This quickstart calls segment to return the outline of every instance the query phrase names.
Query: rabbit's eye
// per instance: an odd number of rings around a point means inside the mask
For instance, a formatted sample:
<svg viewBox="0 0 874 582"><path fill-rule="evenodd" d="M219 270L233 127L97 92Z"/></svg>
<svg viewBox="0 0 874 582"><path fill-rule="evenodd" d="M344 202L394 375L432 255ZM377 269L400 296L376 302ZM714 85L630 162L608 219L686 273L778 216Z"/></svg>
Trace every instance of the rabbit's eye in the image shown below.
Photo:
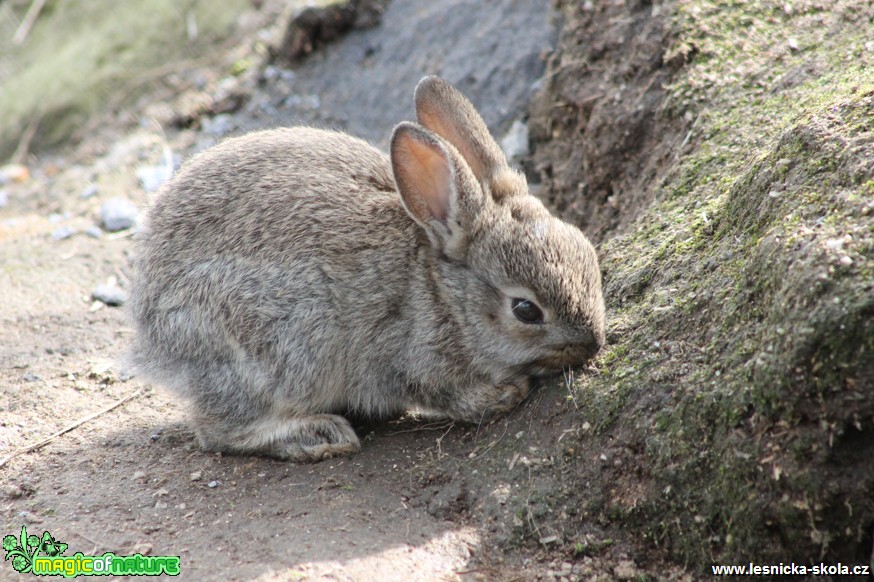
<svg viewBox="0 0 874 582"><path fill-rule="evenodd" d="M512 310L517 319L523 323L532 324L539 324L544 322L543 313L541 310L536 304L529 300L518 298L514 298L512 301Z"/></svg>

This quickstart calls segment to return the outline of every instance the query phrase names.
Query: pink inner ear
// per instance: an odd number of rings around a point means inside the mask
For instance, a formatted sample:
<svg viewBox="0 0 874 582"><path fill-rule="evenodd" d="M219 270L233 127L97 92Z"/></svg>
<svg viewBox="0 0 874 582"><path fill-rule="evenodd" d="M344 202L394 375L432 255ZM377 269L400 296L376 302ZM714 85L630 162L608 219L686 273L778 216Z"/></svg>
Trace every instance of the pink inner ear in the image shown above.
<svg viewBox="0 0 874 582"><path fill-rule="evenodd" d="M488 169L482 159L484 153L474 145L475 138L462 130L456 127L451 123L444 123L443 117L438 113L431 111L430 104L423 103L418 114L423 125L438 134L455 147L470 167L478 181L488 178Z"/></svg>
<svg viewBox="0 0 874 582"><path fill-rule="evenodd" d="M409 196L405 198L408 205L418 218L425 221L436 219L445 223L448 217L452 185L452 173L445 154L438 145L420 141L408 135L403 137L401 165L407 179L407 185L412 191L413 198L417 196L420 200L411 200Z"/></svg>

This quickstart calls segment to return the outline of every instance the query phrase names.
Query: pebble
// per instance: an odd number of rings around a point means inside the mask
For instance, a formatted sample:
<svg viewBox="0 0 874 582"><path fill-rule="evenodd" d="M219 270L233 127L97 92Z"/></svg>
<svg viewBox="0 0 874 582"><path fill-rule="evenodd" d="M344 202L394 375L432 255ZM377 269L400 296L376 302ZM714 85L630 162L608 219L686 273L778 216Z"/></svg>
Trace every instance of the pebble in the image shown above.
<svg viewBox="0 0 874 582"><path fill-rule="evenodd" d="M282 103L282 106L286 108L301 108L311 110L319 110L321 106L320 97L317 95L302 95L292 94L285 98Z"/></svg>
<svg viewBox="0 0 874 582"><path fill-rule="evenodd" d="M120 306L124 304L126 300L126 293L121 289L116 286L107 284L101 284L94 288L91 294L91 298L94 300L99 301L109 306Z"/></svg>
<svg viewBox="0 0 874 582"><path fill-rule="evenodd" d="M92 225L83 232L88 236L92 238L98 239L102 237L103 232L98 225Z"/></svg>
<svg viewBox="0 0 874 582"><path fill-rule="evenodd" d="M147 192L155 192L163 183L171 178L173 173L173 168L169 165L158 165L156 166L147 166L139 167L136 171L137 176L143 188Z"/></svg>
<svg viewBox="0 0 874 582"><path fill-rule="evenodd" d="M29 382L34 382L42 379L40 376L31 372L27 372L23 377L24 381Z"/></svg>
<svg viewBox="0 0 874 582"><path fill-rule="evenodd" d="M101 205L100 212L100 219L102 224L108 231L113 232L127 229L133 227L136 223L138 215L138 209L133 203L126 199L120 198L114 198L106 201Z"/></svg>
<svg viewBox="0 0 874 582"><path fill-rule="evenodd" d="M204 120L202 126L203 132L216 137L222 137L228 134L233 128L233 118L228 114L219 114L214 117L208 118Z"/></svg>
<svg viewBox="0 0 874 582"><path fill-rule="evenodd" d="M0 185L14 182L17 183L23 183L30 179L30 173L28 168L20 164L10 164L0 167Z"/></svg>
<svg viewBox="0 0 874 582"><path fill-rule="evenodd" d="M53 231L51 237L54 241L59 241L67 239L73 236L77 232L69 226L61 226Z"/></svg>
<svg viewBox="0 0 874 582"><path fill-rule="evenodd" d="M500 145L509 160L517 159L529 155L530 151L529 146L529 134L528 125L519 120L515 120L507 133L501 141Z"/></svg>
<svg viewBox="0 0 874 582"><path fill-rule="evenodd" d="M219 482L214 480L212 481L211 481L206 485L210 488L214 488L218 486L219 484Z"/></svg>
<svg viewBox="0 0 874 582"><path fill-rule="evenodd" d="M617 579L622 580L633 580L639 573L639 572L634 562L629 560L621 560L614 569L614 573Z"/></svg>
<svg viewBox="0 0 874 582"><path fill-rule="evenodd" d="M98 187L94 184L90 184L84 188L80 194L80 199L88 199L94 196L98 193Z"/></svg>

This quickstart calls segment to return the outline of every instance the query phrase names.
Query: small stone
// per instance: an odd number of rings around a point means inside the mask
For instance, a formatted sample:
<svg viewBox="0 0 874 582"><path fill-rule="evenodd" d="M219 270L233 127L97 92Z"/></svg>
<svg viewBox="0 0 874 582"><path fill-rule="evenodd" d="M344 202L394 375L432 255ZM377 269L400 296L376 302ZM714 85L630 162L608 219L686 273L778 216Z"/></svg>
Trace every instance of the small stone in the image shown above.
<svg viewBox="0 0 874 582"><path fill-rule="evenodd" d="M31 372L27 372L23 377L24 381L29 382L33 382L41 380L42 378L38 375Z"/></svg>
<svg viewBox="0 0 874 582"><path fill-rule="evenodd" d="M0 167L0 185L14 182L19 183L26 182L30 177L30 173L28 168L20 164L11 164Z"/></svg>
<svg viewBox="0 0 874 582"><path fill-rule="evenodd" d="M169 490L166 490L168 489L162 487L157 490L153 493L153 497L161 497L166 496L169 494Z"/></svg>
<svg viewBox="0 0 874 582"><path fill-rule="evenodd" d="M95 287L90 297L94 300L99 301L109 306L120 306L124 304L126 300L126 293L121 289L114 285L108 284L103 284Z"/></svg>
<svg viewBox="0 0 874 582"><path fill-rule="evenodd" d="M233 119L231 115L227 114L220 114L213 117L204 119L202 123L202 129L204 133L217 137L222 137L228 134L233 128Z"/></svg>
<svg viewBox="0 0 874 582"><path fill-rule="evenodd" d="M214 488L218 486L219 484L219 482L214 480L212 481L211 481L206 485L210 488Z"/></svg>
<svg viewBox="0 0 874 582"><path fill-rule="evenodd" d="M85 230L84 233L91 238L97 239L102 238L103 232L98 225L92 225Z"/></svg>
<svg viewBox="0 0 874 582"><path fill-rule="evenodd" d="M59 241L67 239L73 236L77 232L69 226L61 226L53 231L51 237L54 241Z"/></svg>
<svg viewBox="0 0 874 582"><path fill-rule="evenodd" d="M136 223L138 215L138 209L133 203L126 199L120 198L115 198L106 201L101 205L100 212L100 219L102 224L108 231L113 232L127 229L133 227Z"/></svg>
<svg viewBox="0 0 874 582"><path fill-rule="evenodd" d="M133 473L132 478L132 479L136 480L143 479L146 475L147 474L143 471L137 471Z"/></svg>
<svg viewBox="0 0 874 582"><path fill-rule="evenodd" d="M199 471L195 471L190 474L190 481L194 482L195 481L199 481L202 477L202 471L198 470Z"/></svg>
<svg viewBox="0 0 874 582"><path fill-rule="evenodd" d="M852 258L846 255L840 257L839 261L841 265L845 266L849 266L853 264L853 262L854 262Z"/></svg>
<svg viewBox="0 0 874 582"><path fill-rule="evenodd" d="M619 562L614 569L614 573L617 579L622 580L633 580L638 574L638 570L634 562L628 560L624 560Z"/></svg>
<svg viewBox="0 0 874 582"><path fill-rule="evenodd" d="M84 188L80 194L80 199L88 199L94 196L98 193L98 187L94 184L90 184Z"/></svg>
<svg viewBox="0 0 874 582"><path fill-rule="evenodd" d="M507 133L501 141L501 147L508 159L511 160L527 156L530 152L529 145L529 134L528 125L517 119L512 125Z"/></svg>
<svg viewBox="0 0 874 582"><path fill-rule="evenodd" d="M165 509L168 507L168 503L165 501L157 501L155 505L155 509Z"/></svg>
<svg viewBox="0 0 874 582"><path fill-rule="evenodd" d="M173 170L172 166L166 165L160 165L156 166L144 166L137 169L136 174L143 188L147 192L155 192L163 183L171 178L173 174Z"/></svg>

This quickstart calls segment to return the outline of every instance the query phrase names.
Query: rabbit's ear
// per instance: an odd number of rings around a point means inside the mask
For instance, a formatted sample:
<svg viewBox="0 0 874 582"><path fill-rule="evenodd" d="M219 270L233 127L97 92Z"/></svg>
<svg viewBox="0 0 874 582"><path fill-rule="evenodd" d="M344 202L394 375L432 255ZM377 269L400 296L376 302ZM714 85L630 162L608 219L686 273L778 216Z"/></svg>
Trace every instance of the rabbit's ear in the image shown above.
<svg viewBox="0 0 874 582"><path fill-rule="evenodd" d="M395 128L391 142L391 160L396 183L404 205L409 215L426 230L432 243L451 257L462 251L465 239L458 183L459 173L470 175L470 170L463 166L463 162L434 134L413 123L403 122ZM468 200L466 206L470 206L473 200Z"/></svg>
<svg viewBox="0 0 874 582"><path fill-rule="evenodd" d="M436 76L427 76L420 81L415 90L415 105L418 122L427 129L432 131L454 146L468 164L478 181L489 183L502 171L508 169L506 158L499 146L495 141L482 118L468 99L450 84Z"/></svg>

